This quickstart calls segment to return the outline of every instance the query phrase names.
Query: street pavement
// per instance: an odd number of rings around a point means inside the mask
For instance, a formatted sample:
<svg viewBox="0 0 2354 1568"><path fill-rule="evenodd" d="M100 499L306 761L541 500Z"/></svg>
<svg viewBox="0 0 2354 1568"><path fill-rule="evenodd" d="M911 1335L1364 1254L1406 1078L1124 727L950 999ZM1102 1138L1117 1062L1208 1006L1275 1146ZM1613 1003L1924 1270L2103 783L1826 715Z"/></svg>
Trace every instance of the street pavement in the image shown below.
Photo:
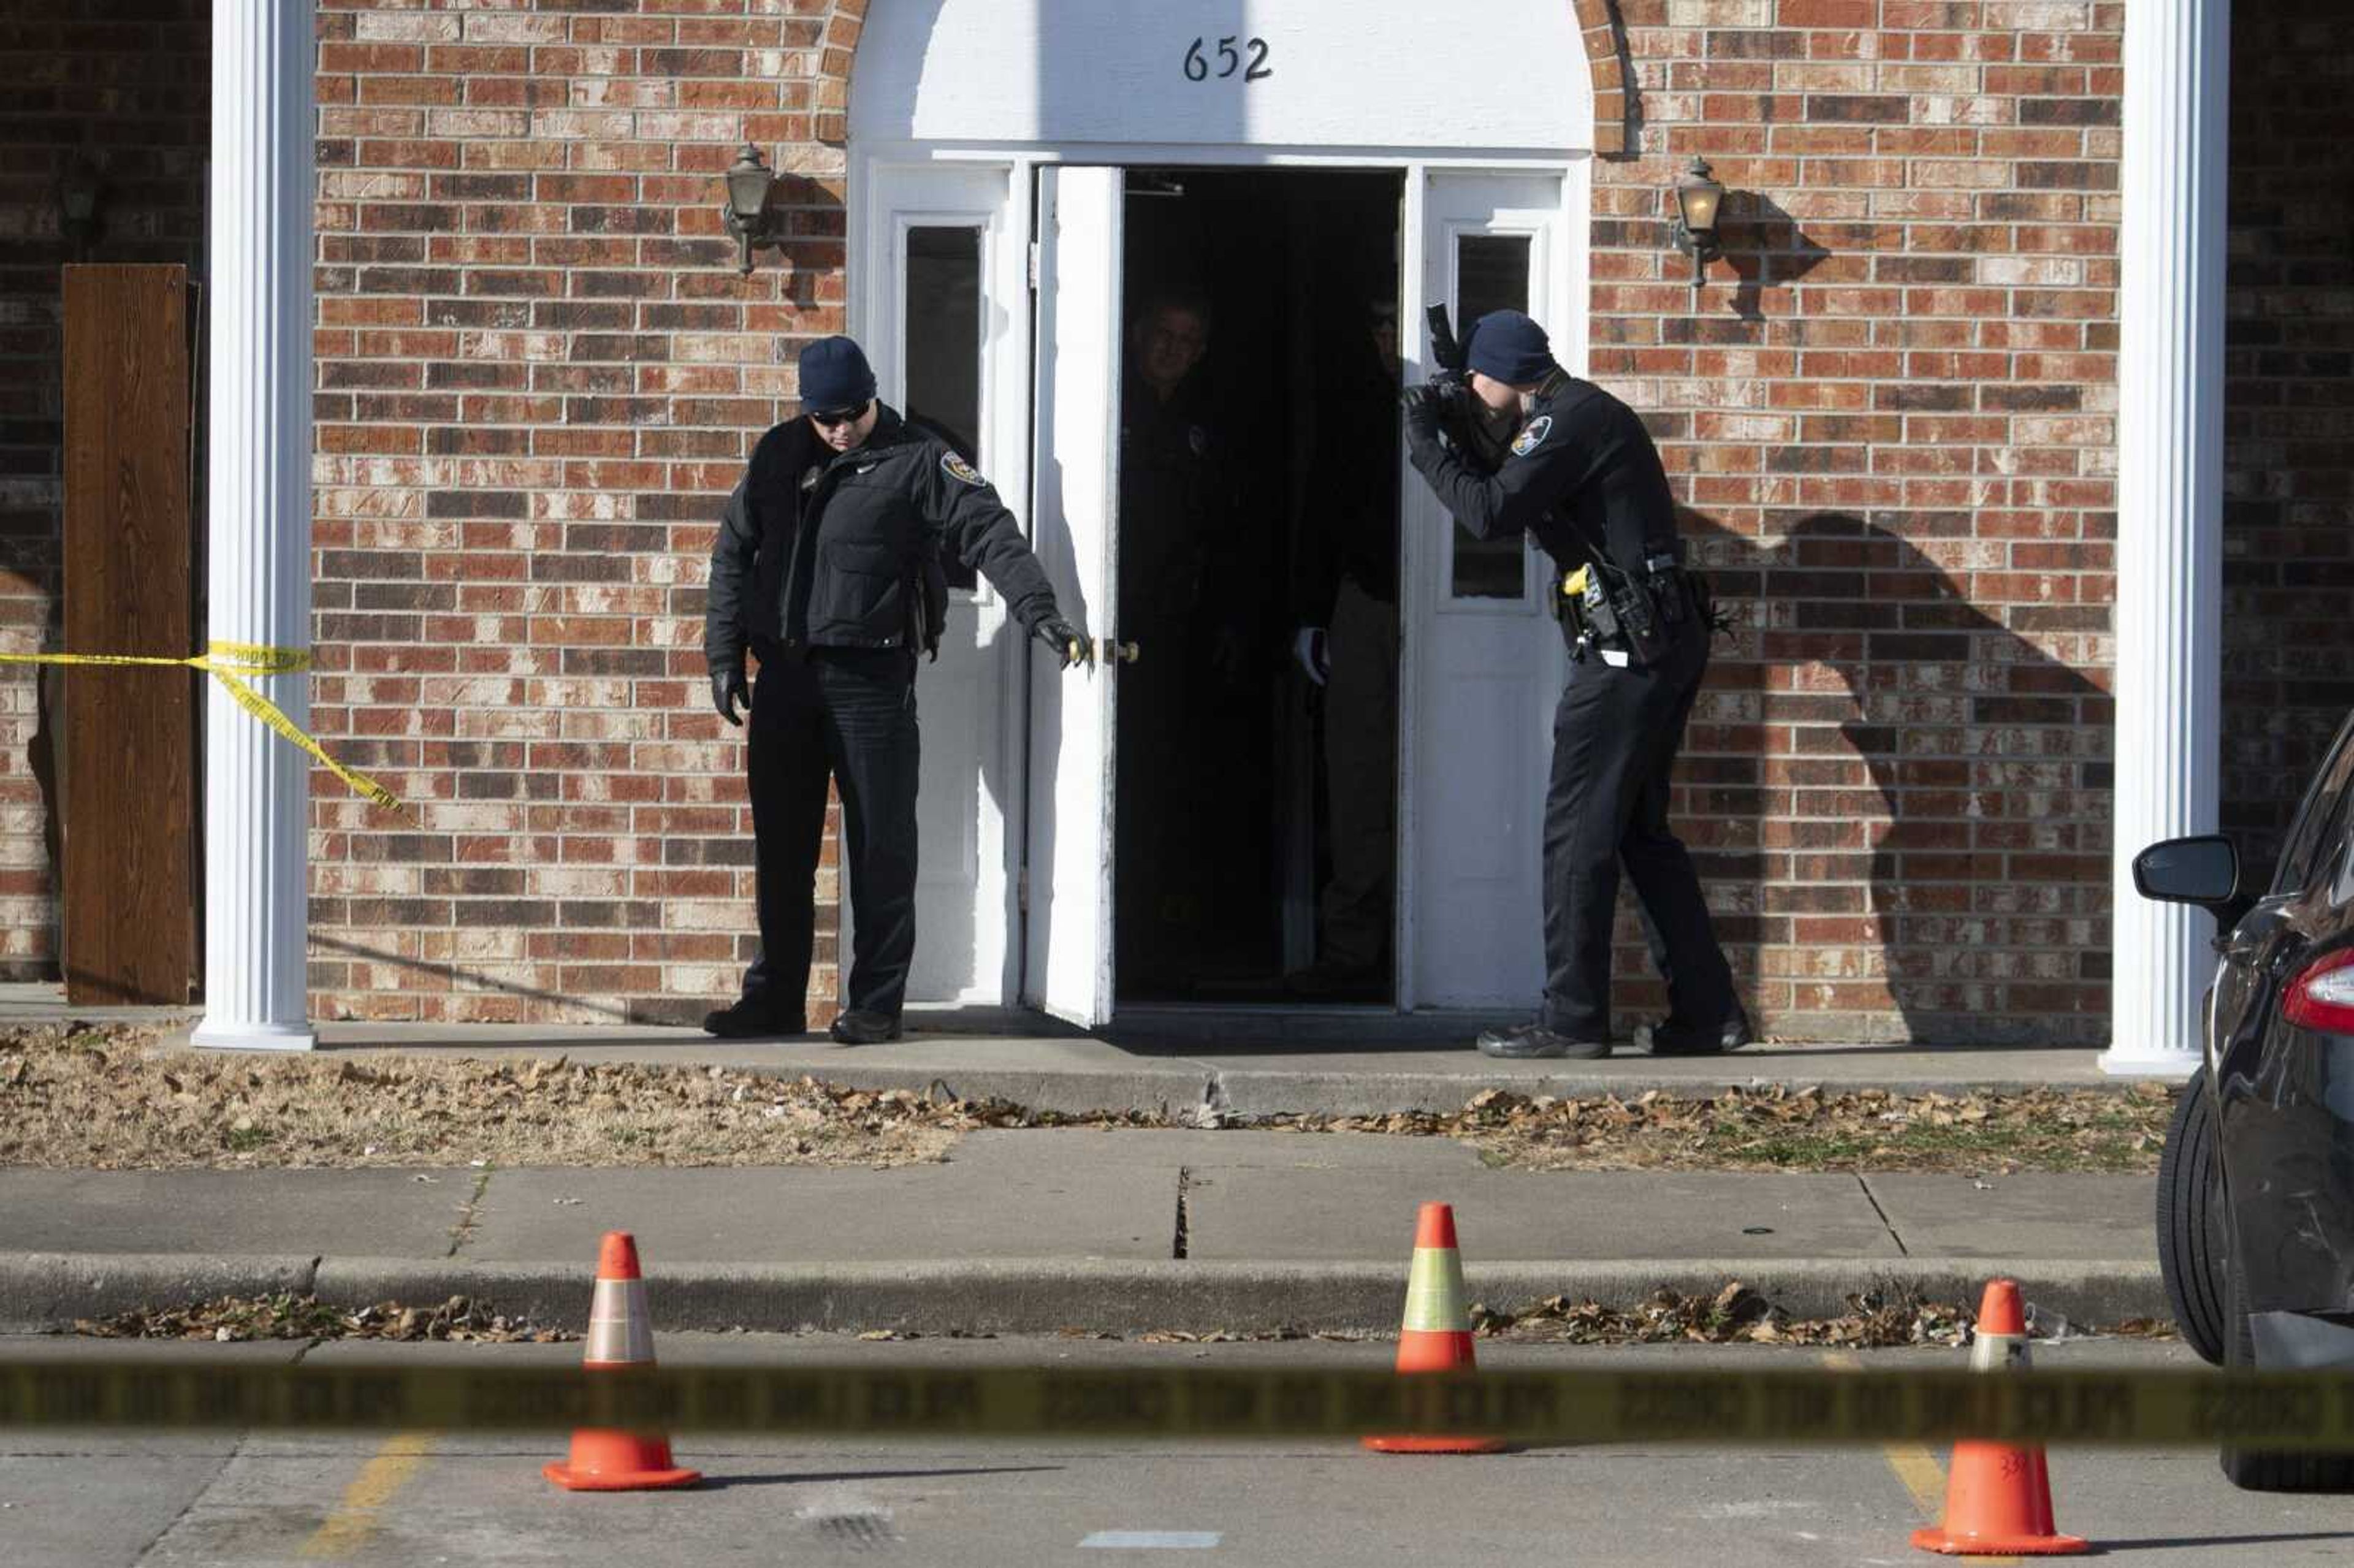
<svg viewBox="0 0 2354 1568"><path fill-rule="evenodd" d="M1066 1128L981 1130L963 1137L943 1162L891 1168L101 1171L0 1169L0 1327L40 1329L140 1307L291 1288L338 1303L431 1305L461 1294L554 1327L582 1323L599 1234L620 1228L637 1234L662 1328L1025 1331L1394 1330L1420 1202L1452 1202L1473 1298L1509 1310L1558 1294L1629 1305L1662 1287L1707 1295L1737 1278L1797 1315L1837 1314L1858 1290L1968 1304L1993 1273L2020 1277L2031 1301L2082 1324L2165 1314L2152 1248L2152 1182L2141 1176L1553 1171L1492 1169L1458 1140L1368 1134Z"/></svg>
<svg viewBox="0 0 2354 1568"><path fill-rule="evenodd" d="M919 1563L950 1568L1163 1562L1355 1568L1368 1563L1541 1564L1589 1568L1690 1568L1928 1563L1906 1537L1942 1511L1945 1453L1915 1448L1536 1447L1494 1457L1372 1457L1345 1443L785 1440L678 1437L677 1458L708 1477L695 1491L602 1496L562 1493L540 1478L540 1464L562 1455L566 1435L359 1434L347 1436L0 1430L0 1559L14 1568L247 1568L334 1560L369 1568L564 1563L701 1568L739 1563ZM2098 1452L2059 1447L2051 1461L2058 1527L2091 1538L2105 1562L2170 1568L2344 1562L2354 1552L2354 1499L2243 1494L2228 1486L2205 1451ZM1231 1368L1381 1363L1391 1351L1381 1344L1118 1345L1075 1340L921 1340L884 1345L825 1337L663 1335L659 1354L676 1366L789 1361L907 1365L1116 1364ZM1581 1349L1488 1342L1479 1348L1483 1367L1801 1367L1823 1365L1823 1352L1785 1348ZM139 1345L131 1352L168 1359L569 1362L576 1346L387 1346L337 1343L315 1347ZM2149 1368L2190 1363L2180 1346L2076 1340L2036 1346L2038 1366ZM86 1340L0 1340L0 1353L82 1360L126 1349ZM1866 1365L1952 1367L1960 1351L1874 1351Z"/></svg>

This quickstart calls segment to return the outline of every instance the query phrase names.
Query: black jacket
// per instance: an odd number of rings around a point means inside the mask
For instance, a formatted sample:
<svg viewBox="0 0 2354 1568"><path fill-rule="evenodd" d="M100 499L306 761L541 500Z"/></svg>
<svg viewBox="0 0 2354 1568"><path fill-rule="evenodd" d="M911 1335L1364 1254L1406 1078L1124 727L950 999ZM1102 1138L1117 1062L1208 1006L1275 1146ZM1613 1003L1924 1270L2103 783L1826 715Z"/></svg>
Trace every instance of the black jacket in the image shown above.
<svg viewBox="0 0 2354 1568"><path fill-rule="evenodd" d="M1630 581L1644 580L1646 556L1678 547L1672 496L1656 448L1638 416L1619 399L1591 383L1557 371L1541 387L1509 454L1494 475L1484 474L1431 440L1415 440L1411 460L1458 523L1481 540L1527 531L1566 569L1599 556Z"/></svg>
<svg viewBox="0 0 2354 1568"><path fill-rule="evenodd" d="M1027 633L1058 613L1052 590L1015 520L986 481L935 435L905 423L895 410L884 406L868 442L849 452L835 454L801 417L776 426L762 439L726 509L711 558L704 646L711 669L740 668L748 642L765 655L819 647L875 649L920 646L936 641L945 610L944 552L986 575Z"/></svg>

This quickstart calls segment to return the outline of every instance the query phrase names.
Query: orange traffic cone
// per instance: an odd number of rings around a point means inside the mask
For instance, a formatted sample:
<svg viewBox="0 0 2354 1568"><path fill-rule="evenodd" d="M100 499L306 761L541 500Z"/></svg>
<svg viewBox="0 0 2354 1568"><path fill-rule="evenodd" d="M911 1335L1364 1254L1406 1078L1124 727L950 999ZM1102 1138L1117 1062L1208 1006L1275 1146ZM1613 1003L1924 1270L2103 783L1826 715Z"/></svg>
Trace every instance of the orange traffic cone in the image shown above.
<svg viewBox="0 0 2354 1568"><path fill-rule="evenodd" d="M615 1231L602 1237L584 1361L588 1372L619 1372L654 1364L652 1329L637 1251L631 1233ZM545 1465L543 1475L566 1489L607 1491L676 1488L694 1484L702 1478L697 1471L674 1467L667 1437L610 1429L582 1428L574 1430L567 1462Z"/></svg>
<svg viewBox="0 0 2354 1568"><path fill-rule="evenodd" d="M1434 1202L1421 1204L1395 1366L1401 1375L1475 1371L1475 1357L1451 1205ZM1363 1446L1377 1452L1464 1454L1498 1452L1506 1446L1499 1439L1469 1436L1364 1436Z"/></svg>
<svg viewBox="0 0 2354 1568"><path fill-rule="evenodd" d="M2056 1532L2045 1454L2041 1446L1965 1440L1954 1447L1944 1522L1939 1527L1916 1529L1911 1539L1916 1548L1946 1554L2059 1555L2087 1552L2087 1541ZM1978 1316L1972 1356L1973 1371L1998 1372L2029 1367L2030 1352L2019 1287L2012 1279L1995 1279L1987 1285Z"/></svg>

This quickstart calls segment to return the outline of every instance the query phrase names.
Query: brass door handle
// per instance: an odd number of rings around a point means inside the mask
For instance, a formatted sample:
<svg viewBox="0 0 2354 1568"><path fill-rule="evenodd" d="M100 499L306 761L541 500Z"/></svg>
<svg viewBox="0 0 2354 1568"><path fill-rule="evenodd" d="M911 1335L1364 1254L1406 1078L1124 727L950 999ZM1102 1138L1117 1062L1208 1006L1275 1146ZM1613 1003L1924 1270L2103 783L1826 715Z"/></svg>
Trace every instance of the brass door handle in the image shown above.
<svg viewBox="0 0 2354 1568"><path fill-rule="evenodd" d="M1140 659L1140 649L1135 641L1121 643L1110 638L1101 639L1101 660L1108 665L1124 662L1133 663Z"/></svg>

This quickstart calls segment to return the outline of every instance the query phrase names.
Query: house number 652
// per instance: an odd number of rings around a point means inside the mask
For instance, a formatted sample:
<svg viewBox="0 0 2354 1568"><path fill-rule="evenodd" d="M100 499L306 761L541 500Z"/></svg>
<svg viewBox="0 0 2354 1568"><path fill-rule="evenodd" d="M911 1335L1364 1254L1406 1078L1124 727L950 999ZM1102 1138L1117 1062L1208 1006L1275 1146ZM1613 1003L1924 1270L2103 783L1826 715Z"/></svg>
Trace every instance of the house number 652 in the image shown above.
<svg viewBox="0 0 2354 1568"><path fill-rule="evenodd" d="M1273 70L1267 63L1270 48L1264 38L1254 37L1245 40L1232 36L1216 39L1214 49L1206 37L1197 37L1187 50L1183 61L1183 72L1188 80L1200 83L1214 76L1221 79L1233 77L1241 69L1246 81L1257 81L1272 76ZM1246 70L1243 55L1236 48L1237 44L1249 52ZM1210 56L1214 53L1221 65L1213 72Z"/></svg>

